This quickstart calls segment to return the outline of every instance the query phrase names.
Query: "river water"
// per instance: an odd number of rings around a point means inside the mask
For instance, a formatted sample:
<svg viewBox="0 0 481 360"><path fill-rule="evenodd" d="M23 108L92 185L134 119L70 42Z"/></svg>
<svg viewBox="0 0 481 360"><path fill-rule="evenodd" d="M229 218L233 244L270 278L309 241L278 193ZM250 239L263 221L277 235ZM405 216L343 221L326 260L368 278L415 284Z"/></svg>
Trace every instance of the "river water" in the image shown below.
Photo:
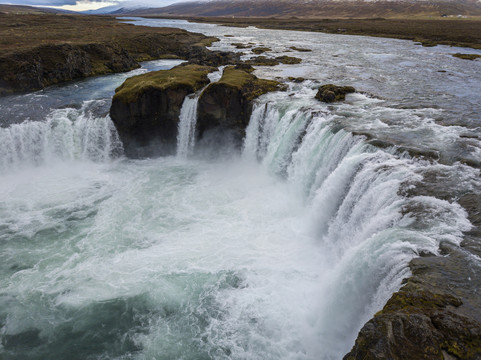
<svg viewBox="0 0 481 360"><path fill-rule="evenodd" d="M193 144L196 96L186 98L181 116L177 156L139 160L127 160L108 113L112 92L126 77L149 70L168 69L180 62L163 60L148 63L133 72L95 78L33 93L0 98L0 359L339 359L351 349L359 329L387 300L409 274L408 262L423 251L437 254L440 242L461 243L463 233L471 228L467 213L454 199L468 191L480 195L479 164L481 156L481 61L470 62L449 56L456 51L447 47L423 48L408 41L299 32L233 28L168 20L139 20L137 24L178 27L220 37L213 49L234 50L230 43L250 42L271 47L274 55L301 56L303 64L257 68L256 75L268 78L304 77L301 83L288 82L289 91L266 94L256 101L241 151L208 144ZM360 92L348 96L346 103L327 105L313 99L318 85L328 82L355 86ZM452 200L433 197L437 193L416 191L425 174L434 172L445 180L441 193L452 193ZM310 48L313 52L290 52L289 46ZM369 143L370 137L384 141L382 149Z"/></svg>

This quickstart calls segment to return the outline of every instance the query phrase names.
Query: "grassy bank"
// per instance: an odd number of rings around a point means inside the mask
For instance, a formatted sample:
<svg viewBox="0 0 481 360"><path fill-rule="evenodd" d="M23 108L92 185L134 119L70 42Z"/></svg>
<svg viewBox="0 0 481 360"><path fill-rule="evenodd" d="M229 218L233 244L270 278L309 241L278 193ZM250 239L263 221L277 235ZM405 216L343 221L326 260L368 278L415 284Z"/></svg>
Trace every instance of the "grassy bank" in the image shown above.
<svg viewBox="0 0 481 360"><path fill-rule="evenodd" d="M0 14L0 95L21 91L37 90L49 85L95 75L126 71L139 67L138 62L166 57L189 58L192 50L208 44L212 40L201 34L190 33L182 29L142 27L119 22L114 17L43 14Z"/></svg>

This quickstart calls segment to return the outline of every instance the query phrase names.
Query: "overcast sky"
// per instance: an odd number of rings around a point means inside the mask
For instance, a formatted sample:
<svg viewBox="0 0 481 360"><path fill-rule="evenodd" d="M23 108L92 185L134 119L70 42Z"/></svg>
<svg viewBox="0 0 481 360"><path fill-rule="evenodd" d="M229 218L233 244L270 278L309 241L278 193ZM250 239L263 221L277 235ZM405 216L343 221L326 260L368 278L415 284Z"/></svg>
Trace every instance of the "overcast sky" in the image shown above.
<svg viewBox="0 0 481 360"><path fill-rule="evenodd" d="M8 4L21 5L46 6L47 7L56 7L68 10L79 11L94 9L121 3L130 4L139 4L160 7L169 5L175 3L184 2L187 0L140 0L136 1L128 0L121 1L111 0L0 0L0 3Z"/></svg>

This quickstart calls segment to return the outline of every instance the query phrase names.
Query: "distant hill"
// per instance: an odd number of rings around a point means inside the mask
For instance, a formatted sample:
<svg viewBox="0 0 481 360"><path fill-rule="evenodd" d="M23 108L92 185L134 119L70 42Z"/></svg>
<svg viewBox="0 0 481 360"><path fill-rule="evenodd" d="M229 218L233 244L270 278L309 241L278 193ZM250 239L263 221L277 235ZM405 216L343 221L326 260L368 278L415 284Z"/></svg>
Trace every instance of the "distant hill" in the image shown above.
<svg viewBox="0 0 481 360"><path fill-rule="evenodd" d="M0 14L57 14L55 13L64 14L77 14L76 12L64 10L49 8L35 7L31 6L13 5L0 4Z"/></svg>
<svg viewBox="0 0 481 360"><path fill-rule="evenodd" d="M481 1L475 0L394 1L382 0L378 1L346 0L232 0L214 0L212 1L204 1L180 3L161 8L142 9L130 12L131 15L170 16L224 17L278 17L287 18L291 17L308 18L372 18L376 17L391 18L417 17L466 16L481 16Z"/></svg>

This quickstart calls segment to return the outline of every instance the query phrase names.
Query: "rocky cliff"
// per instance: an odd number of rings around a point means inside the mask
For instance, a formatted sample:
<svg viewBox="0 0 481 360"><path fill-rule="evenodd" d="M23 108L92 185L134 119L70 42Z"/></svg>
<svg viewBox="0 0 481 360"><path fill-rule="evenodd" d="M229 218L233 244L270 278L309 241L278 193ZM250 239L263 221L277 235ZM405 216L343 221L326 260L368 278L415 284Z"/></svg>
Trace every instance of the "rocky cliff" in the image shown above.
<svg viewBox="0 0 481 360"><path fill-rule="evenodd" d="M112 101L110 115L123 142L126 155L133 158L160 155L167 155L175 153L176 139L180 112L185 96L194 92L209 84L207 74L217 68L190 64L185 66L179 66L172 69L153 72L129 78L117 89Z"/></svg>
<svg viewBox="0 0 481 360"><path fill-rule="evenodd" d="M252 100L270 91L278 90L280 84L275 81L260 79L245 70L245 66L241 65L237 67L225 67L222 77L218 82L211 84L204 90L199 99L197 129L199 138L203 137L206 131L215 129L222 131L228 130L234 134L234 141L242 139L250 118L252 107Z"/></svg>
<svg viewBox="0 0 481 360"><path fill-rule="evenodd" d="M149 28L121 23L112 18L88 16L83 17L56 15L12 15L0 14L0 91L0 95L18 92L38 90L50 85L96 75L127 71L140 67L138 62L162 58L173 58L190 59L194 62L219 64L226 60L228 54L208 51L205 47L217 39L179 29L163 28Z"/></svg>

